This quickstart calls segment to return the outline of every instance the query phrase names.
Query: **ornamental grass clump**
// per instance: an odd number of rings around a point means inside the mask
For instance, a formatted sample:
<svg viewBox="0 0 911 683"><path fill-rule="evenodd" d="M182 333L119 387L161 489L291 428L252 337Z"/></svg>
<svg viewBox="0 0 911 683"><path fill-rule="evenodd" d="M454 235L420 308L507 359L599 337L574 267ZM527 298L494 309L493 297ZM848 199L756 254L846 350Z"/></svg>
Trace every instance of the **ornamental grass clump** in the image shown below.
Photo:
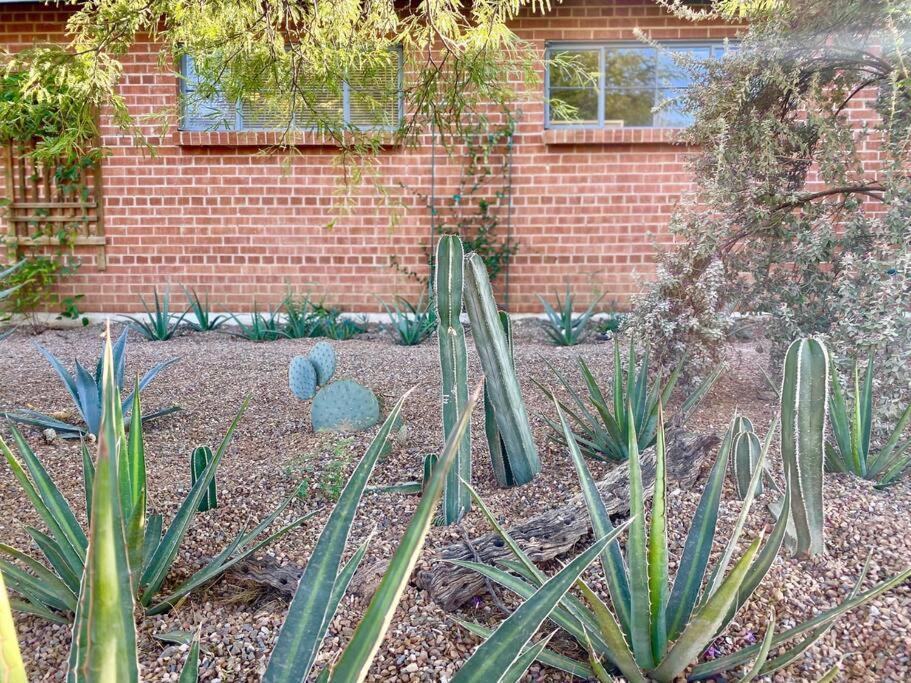
<svg viewBox="0 0 911 683"><path fill-rule="evenodd" d="M827 632L839 616L911 578L911 567L862 592L867 565L845 601L785 631L774 633L774 615L761 642L692 666L728 626L765 577L782 546L789 520L782 514L767 538L756 537L737 558L738 546L762 473L770 442L767 438L731 535L713 567L709 568L724 480L734 436L734 424L728 430L691 523L673 582L669 570L667 476L663 416L659 413L656 441L656 473L654 494L648 515L637 440L633 434L629 442L630 518L621 528L614 526L559 405L557 411L581 485L595 537L608 540L600 554L608 596L602 597L583 580L574 581L579 595L549 594L544 616L571 635L587 654L586 661L575 661L543 647L536 659L579 676L609 681L617 671L630 682L655 681L669 683L688 670L690 680L714 679L738 670L748 679L769 675L792 663ZM479 501L479 507L516 558L499 568L474 562L454 561L476 571L526 600L523 606L541 598L554 578L549 580ZM508 619L494 632L476 624L464 624L473 632L488 639L478 652L492 642L522 650L540 622L529 632ZM623 528L629 531L623 550L616 537ZM789 484L785 491L785 509L792 490Z"/></svg>
<svg viewBox="0 0 911 683"><path fill-rule="evenodd" d="M124 544L129 569L118 568L117 577L127 570L130 589L142 611L150 615L166 612L182 598L301 524L309 515L298 518L267 536L266 532L290 503L290 497L251 530L243 530L225 549L188 578L163 591L189 527L207 496L247 403L242 406L217 449L197 473L189 491L163 534L163 515L148 513L142 410L138 393L133 402L133 419L126 431L112 345L108 334L102 361L101 392L102 409L98 434L98 455L94 462L84 441L82 451L85 503L90 524L89 533L84 530L73 509L20 432L13 426L11 430L16 453L0 437L0 449L11 472L46 528L25 527L41 554L37 558L8 545L0 545L0 567L10 588L19 595L14 608L60 623L79 623L82 601L81 578L89 569L93 557L89 542L96 520L96 501L105 500L105 524L111 524L106 488L113 485L118 488L115 525L122 525L123 538L108 541Z"/></svg>

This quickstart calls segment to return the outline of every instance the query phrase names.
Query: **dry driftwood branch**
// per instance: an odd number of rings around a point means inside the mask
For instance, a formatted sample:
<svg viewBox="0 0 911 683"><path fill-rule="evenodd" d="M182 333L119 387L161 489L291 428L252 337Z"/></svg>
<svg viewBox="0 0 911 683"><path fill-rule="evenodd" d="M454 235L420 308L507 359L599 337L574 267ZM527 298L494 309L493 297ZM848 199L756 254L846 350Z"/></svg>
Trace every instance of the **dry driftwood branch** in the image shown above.
<svg viewBox="0 0 911 683"><path fill-rule="evenodd" d="M431 559L432 569L419 573L415 580L418 587L428 591L432 599L445 610L455 610L475 596L486 592L485 580L478 573L451 565L447 560L457 559L478 561L494 564L512 555L496 532L489 532L467 542L455 543L438 550ZM535 562L541 562L553 559L569 551L591 532L589 516L581 498L578 494L565 505L528 519L508 530L510 534ZM699 480L719 441L716 435L695 435L673 426L668 433L668 479L679 487L690 487ZM267 555L247 560L232 571L234 577L260 586L290 599L293 595L303 569L292 565L282 565ZM613 517L625 516L629 510L629 479L627 465L619 465L597 484L608 512ZM388 564L387 559L364 564L356 574L350 587L352 593L366 599L372 595ZM648 449L641 455L642 471L647 497L652 494L655 471L654 449Z"/></svg>
<svg viewBox="0 0 911 683"><path fill-rule="evenodd" d="M490 532L471 540L471 549L464 543L455 543L438 550L432 568L419 574L416 580L418 587L428 591L432 599L445 610L454 610L485 591L484 579L478 574L451 564L445 560L474 560L478 556L481 561L492 564L511 557L511 553L497 533ZM528 519L508 531L535 562L544 562L565 553L591 532L590 520L581 496L577 495L565 505ZM699 479L720 439L714 435L692 435L678 428L668 432L668 479L679 487L690 487ZM609 514L613 516L625 516L629 511L629 466L619 465L604 479L597 484ZM655 472L655 449L649 449L642 454L642 474L648 497L652 494Z"/></svg>

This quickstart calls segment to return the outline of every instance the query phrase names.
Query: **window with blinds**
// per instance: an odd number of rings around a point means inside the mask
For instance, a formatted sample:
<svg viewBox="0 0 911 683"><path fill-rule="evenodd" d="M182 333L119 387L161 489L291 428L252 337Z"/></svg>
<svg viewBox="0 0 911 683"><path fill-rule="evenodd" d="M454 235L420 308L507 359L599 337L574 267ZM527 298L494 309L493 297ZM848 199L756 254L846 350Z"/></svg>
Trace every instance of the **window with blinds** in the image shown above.
<svg viewBox="0 0 911 683"><path fill-rule="evenodd" d="M182 84L181 88L182 104L181 129L189 131L261 131L312 130L334 125L342 124L364 129L392 129L400 125L402 114L402 50L396 50L393 59L360 75L356 75L336 88L326 87L304 88L292 96L264 92L238 101L231 101L217 92L204 92L200 79L196 72L192 58L185 56L181 64Z"/></svg>

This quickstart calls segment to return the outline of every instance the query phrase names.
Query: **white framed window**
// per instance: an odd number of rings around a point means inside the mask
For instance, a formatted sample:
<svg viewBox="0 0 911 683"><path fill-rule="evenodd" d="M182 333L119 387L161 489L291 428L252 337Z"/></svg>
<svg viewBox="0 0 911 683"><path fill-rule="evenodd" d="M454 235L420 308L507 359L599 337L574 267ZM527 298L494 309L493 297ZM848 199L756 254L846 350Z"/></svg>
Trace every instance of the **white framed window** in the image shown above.
<svg viewBox="0 0 911 683"><path fill-rule="evenodd" d="M549 128L573 127L590 128L625 127L642 128L685 127L691 124L691 117L680 107L680 96L691 84L691 74L675 62L674 55L683 54L698 60L719 59L737 47L722 41L666 41L658 48L640 43L620 42L594 43L549 43L545 52L545 125Z"/></svg>

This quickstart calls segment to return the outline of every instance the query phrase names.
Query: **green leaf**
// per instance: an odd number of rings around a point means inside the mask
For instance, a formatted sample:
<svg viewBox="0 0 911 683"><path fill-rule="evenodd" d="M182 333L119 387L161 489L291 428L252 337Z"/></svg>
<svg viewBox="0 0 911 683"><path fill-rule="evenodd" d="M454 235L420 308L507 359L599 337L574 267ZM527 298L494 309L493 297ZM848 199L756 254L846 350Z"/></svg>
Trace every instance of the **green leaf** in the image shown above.
<svg viewBox="0 0 911 683"><path fill-rule="evenodd" d="M614 527L594 480L581 454L563 413L557 404L557 412L576 472L580 482L582 493L592 524L594 535L599 538L610 532ZM619 542L615 542L610 544L602 555L601 561L612 603L624 632L629 633L629 608L630 596L629 581Z"/></svg>
<svg viewBox="0 0 911 683"><path fill-rule="evenodd" d="M756 658L749 671L742 677L738 683L749 683L759 675L769 655L775 628L775 616L774 611L770 613L764 637L761 643L761 646Z"/></svg>
<svg viewBox="0 0 911 683"><path fill-rule="evenodd" d="M458 456L462 437L469 425L472 412L483 388L483 383L473 393L449 436L412 519L399 544L381 581L351 639L331 673L331 679L343 683L357 683L365 679L371 663L383 639L412 572L418 560L440 499L448 471Z"/></svg>
<svg viewBox="0 0 911 683"><path fill-rule="evenodd" d="M114 382L112 350L108 331L105 346L103 377L103 407L98 439L98 447L89 531L90 537L81 592L75 618L69 664L69 675L74 683L97 681L128 683L139 680L132 589L119 493L117 459L123 432L118 392Z"/></svg>
<svg viewBox="0 0 911 683"><path fill-rule="evenodd" d="M578 678L589 679L594 676L592 669L584 664L546 648L538 654L536 660L545 665L570 674ZM494 630L475 623L462 620L455 617L450 617L453 621L480 638L486 639L493 634Z"/></svg>
<svg viewBox="0 0 911 683"><path fill-rule="evenodd" d="M648 669L654 666L651 635L649 581L645 499L635 421L632 402L628 402L627 417L629 424L629 444L630 512L632 519L627 545L627 557L629 566L630 588L630 641L637 665L641 668Z"/></svg>
<svg viewBox="0 0 911 683"><path fill-rule="evenodd" d="M733 429L729 428L702 495L687 536L682 557L678 567L668 605L668 638L673 641L678 637L689 619L696 602L705 572L715 534L720 502L728 460L734 438Z"/></svg>
<svg viewBox="0 0 911 683"><path fill-rule="evenodd" d="M666 491L666 466L664 421L662 404L659 402L657 438L656 443L656 462L655 485L652 501L651 522L648 539L648 575L652 648L654 660L659 662L666 652L667 638L666 611L668 587L668 565Z"/></svg>
<svg viewBox="0 0 911 683"><path fill-rule="evenodd" d="M657 668L650 672L650 676L660 683L669 683L692 663L701 651L708 647L714 639L736 597L750 564L757 553L762 541L761 537L755 540L718 589L694 615L685 626L683 630Z"/></svg>
<svg viewBox="0 0 911 683"><path fill-rule="evenodd" d="M198 680L199 670L200 646L200 635L198 631L193 640L184 665L179 676L178 683L194 683Z"/></svg>
<svg viewBox="0 0 911 683"><path fill-rule="evenodd" d="M481 644L452 679L452 683L469 683L480 681L495 683L500 681L525 648L530 639L580 575L600 554L606 545L620 535L618 529L600 539L570 562L510 615L485 642Z"/></svg>
<svg viewBox="0 0 911 683"><path fill-rule="evenodd" d="M28 679L22 659L11 611L9 599L4 582L2 572L0 572L0 680L4 683L28 683Z"/></svg>

